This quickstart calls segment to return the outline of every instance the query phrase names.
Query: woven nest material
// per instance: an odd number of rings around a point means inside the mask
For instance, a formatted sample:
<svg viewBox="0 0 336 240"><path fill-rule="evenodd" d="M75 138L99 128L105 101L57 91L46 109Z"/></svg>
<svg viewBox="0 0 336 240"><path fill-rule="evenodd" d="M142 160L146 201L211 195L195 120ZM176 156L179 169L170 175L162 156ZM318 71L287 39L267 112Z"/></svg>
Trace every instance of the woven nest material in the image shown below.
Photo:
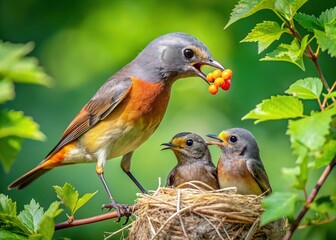
<svg viewBox="0 0 336 240"><path fill-rule="evenodd" d="M261 204L262 196L250 195L239 195L235 193L236 188L231 188L216 190L209 190L210 186L204 186L200 187L201 182L188 182L193 188L185 188L185 185L180 188L159 188L151 195L141 195L137 201L138 209L135 213L136 219L131 225L127 240L168 239L273 239L282 239L285 233L285 221L274 222L259 228L259 221L263 208Z"/></svg>

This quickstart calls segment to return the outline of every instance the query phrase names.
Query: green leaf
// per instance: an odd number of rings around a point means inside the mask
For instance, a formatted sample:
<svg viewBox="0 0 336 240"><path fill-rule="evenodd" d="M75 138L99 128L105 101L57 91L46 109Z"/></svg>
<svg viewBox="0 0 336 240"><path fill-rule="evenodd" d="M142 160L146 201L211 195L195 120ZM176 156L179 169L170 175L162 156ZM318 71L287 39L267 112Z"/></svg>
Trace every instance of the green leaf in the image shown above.
<svg viewBox="0 0 336 240"><path fill-rule="evenodd" d="M313 151L319 150L322 147L329 132L329 129L332 118L336 113L335 109L329 109L331 110L326 110L322 112L318 112L308 117L302 119L296 120L290 120L289 122L288 129L286 134L290 135L292 144L295 141L305 146L308 150Z"/></svg>
<svg viewBox="0 0 336 240"><path fill-rule="evenodd" d="M11 136L16 136L24 138L28 138L36 140L44 140L45 138L44 134L43 133L39 131L39 125L35 122L34 122L32 118L27 116L24 116L23 112L11 110L7 112L2 110L0 110L0 138Z"/></svg>
<svg viewBox="0 0 336 240"><path fill-rule="evenodd" d="M336 7L333 8L329 9L328 9L320 14L319 19L320 23L323 25L329 24L331 23L335 23L336 21Z"/></svg>
<svg viewBox="0 0 336 240"><path fill-rule="evenodd" d="M297 81L289 87L289 89L285 91L287 94L291 94L301 99L318 99L322 93L323 85L320 79L318 78L313 78L309 77L311 78L307 78L300 80Z"/></svg>
<svg viewBox="0 0 336 240"><path fill-rule="evenodd" d="M273 192L273 193L264 199L262 201L263 206L264 204L265 210L263 214L262 214L260 223L261 225L262 226L268 223L281 218L284 217L292 217L294 213L295 207L295 205L297 201L298 195L294 193L286 192Z"/></svg>
<svg viewBox="0 0 336 240"><path fill-rule="evenodd" d="M294 17L295 20L304 28L310 32L314 32L314 29L323 30L324 30L324 26L321 23L318 18L313 15L308 15L304 13L297 13Z"/></svg>
<svg viewBox="0 0 336 240"><path fill-rule="evenodd" d="M75 209L74 212L76 211L91 199L98 191L97 191L93 193L88 193L83 195L83 197L81 197L78 201Z"/></svg>
<svg viewBox="0 0 336 240"><path fill-rule="evenodd" d="M292 96L272 96L271 99L263 100L262 103L258 104L255 109L251 111L242 118L242 120L249 119L256 119L255 124L263 121L272 120L283 119L294 118L303 116L303 106L302 102L298 99Z"/></svg>
<svg viewBox="0 0 336 240"><path fill-rule="evenodd" d="M40 207L39 203L38 203L34 201L36 200L32 199L29 205L25 205L23 210L19 213L18 217L27 228L31 234L32 234L36 233L37 227L42 219L43 215L43 208Z"/></svg>
<svg viewBox="0 0 336 240"><path fill-rule="evenodd" d="M41 234L43 240L51 240L53 236L55 227L54 219L48 216L43 216L43 217L40 222L40 223L37 227L36 232L39 234Z"/></svg>
<svg viewBox="0 0 336 240"><path fill-rule="evenodd" d="M310 208L320 213L321 214L329 214L336 215L336 196L321 196L314 200L314 201L310 206Z"/></svg>
<svg viewBox="0 0 336 240"><path fill-rule="evenodd" d="M292 18L296 13L298 9L308 1L309 0L276 0L275 2L275 6L276 10L288 20Z"/></svg>
<svg viewBox="0 0 336 240"><path fill-rule="evenodd" d="M5 172L7 173L9 172L12 165L16 159L18 153L21 149L22 142L22 138L16 137L3 137L5 138L0 138L0 147L1 151L0 152L0 161L2 165Z"/></svg>
<svg viewBox="0 0 336 240"><path fill-rule="evenodd" d="M325 31L315 30L314 31L317 42L320 46L322 50L323 51L327 51L331 57L336 57L336 43L335 45L336 39L336 23L332 24L329 24L325 25Z"/></svg>
<svg viewBox="0 0 336 240"><path fill-rule="evenodd" d="M5 230L7 229L1 228L0 229L0 239L9 240L27 240L28 238L19 234L9 231Z"/></svg>
<svg viewBox="0 0 336 240"><path fill-rule="evenodd" d="M54 186L55 191L57 195L57 196L61 201L70 211L72 216L71 215L72 219L74 217L74 213L88 201L94 196L97 192L85 194L84 196L79 199L79 194L71 184L67 183L65 183L63 187L58 186Z"/></svg>
<svg viewBox="0 0 336 240"><path fill-rule="evenodd" d="M292 63L296 65L302 69L304 72L305 68L303 60L303 54L307 46L308 42L308 35L306 35L302 40L300 45L295 38L291 44L280 44L275 50L270 53L269 53L263 58L259 60L263 61L284 61Z"/></svg>
<svg viewBox="0 0 336 240"><path fill-rule="evenodd" d="M14 85L10 82L6 80L0 80L0 104L5 102L9 100L13 100L15 96L15 94Z"/></svg>
<svg viewBox="0 0 336 240"><path fill-rule="evenodd" d="M315 154L314 168L320 168L325 166L329 164L336 154L336 140L334 139L328 139L325 144L322 146L321 151L320 151L316 153Z"/></svg>
<svg viewBox="0 0 336 240"><path fill-rule="evenodd" d="M5 78L10 81L18 82L23 83L30 83L46 85L46 86L50 85L50 77L44 72L42 68L38 66L38 62L36 58L32 57L26 57L27 54L32 51L34 47L33 43L23 44L19 44L5 43L0 41L0 78Z"/></svg>
<svg viewBox="0 0 336 240"><path fill-rule="evenodd" d="M274 41L279 39L284 32L280 25L276 22L272 21L264 21L264 22L257 24L255 27L241 42L258 42L258 53L260 53L273 43Z"/></svg>
<svg viewBox="0 0 336 240"><path fill-rule="evenodd" d="M52 203L44 214L45 216L49 216L50 218L54 218L58 216L62 211L63 213L63 209L59 209L60 203L59 201L56 201Z"/></svg>
<svg viewBox="0 0 336 240"><path fill-rule="evenodd" d="M308 179L308 163L309 157L307 156L300 160L299 167L299 173L295 175L295 181L293 185L292 184L292 188L300 190L304 190ZM298 158L302 158L301 156Z"/></svg>
<svg viewBox="0 0 336 240"><path fill-rule="evenodd" d="M67 183L65 183L63 187L57 186L53 186L58 198L71 212L73 214L75 210L78 199L79 194L71 184Z"/></svg>
<svg viewBox="0 0 336 240"><path fill-rule="evenodd" d="M263 9L269 9L274 10L275 0L240 0L236 6L234 8L231 13L231 15L229 21L225 27L224 29L231 25L233 23L243 18L245 18Z"/></svg>
<svg viewBox="0 0 336 240"><path fill-rule="evenodd" d="M10 215L15 216L17 215L16 206L16 202L14 202L7 196L3 194L0 194L0 213L2 213Z"/></svg>

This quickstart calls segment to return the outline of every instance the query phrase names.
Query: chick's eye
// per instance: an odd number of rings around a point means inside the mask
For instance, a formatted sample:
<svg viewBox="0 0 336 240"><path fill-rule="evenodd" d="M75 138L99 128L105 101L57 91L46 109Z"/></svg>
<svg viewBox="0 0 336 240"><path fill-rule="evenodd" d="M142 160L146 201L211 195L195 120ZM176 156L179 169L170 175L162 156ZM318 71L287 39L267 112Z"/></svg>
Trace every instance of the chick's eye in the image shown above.
<svg viewBox="0 0 336 240"><path fill-rule="evenodd" d="M233 143L237 142L238 138L235 136L230 136L229 140L231 140L229 141Z"/></svg>
<svg viewBox="0 0 336 240"><path fill-rule="evenodd" d="M191 59L194 55L194 51L190 49L184 49L183 53L186 58Z"/></svg>
<svg viewBox="0 0 336 240"><path fill-rule="evenodd" d="M190 146L193 144L193 140L189 139L186 141L186 143L189 147Z"/></svg>

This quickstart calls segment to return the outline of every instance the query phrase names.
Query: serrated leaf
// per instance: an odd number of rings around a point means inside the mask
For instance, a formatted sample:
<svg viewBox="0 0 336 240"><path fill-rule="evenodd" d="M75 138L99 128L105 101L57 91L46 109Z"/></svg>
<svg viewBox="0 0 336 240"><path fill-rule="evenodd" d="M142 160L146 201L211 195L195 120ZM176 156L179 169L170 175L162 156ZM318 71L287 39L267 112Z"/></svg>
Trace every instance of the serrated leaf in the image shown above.
<svg viewBox="0 0 336 240"><path fill-rule="evenodd" d="M332 24L329 24L325 25L325 31L315 30L314 31L317 42L320 46L322 50L323 51L327 51L331 57L336 57L336 43L335 45L336 39L336 23Z"/></svg>
<svg viewBox="0 0 336 240"><path fill-rule="evenodd" d="M41 132L39 130L39 125L35 122L34 122L32 118L24 115L22 111L17 111L11 110L7 112L2 110L0 110L0 138L11 136L15 136L24 138L28 138L41 141L45 139L45 135Z"/></svg>
<svg viewBox="0 0 336 240"><path fill-rule="evenodd" d="M323 25L329 24L331 23L335 23L336 21L336 7L333 8L329 9L328 9L320 14L319 19L320 23Z"/></svg>
<svg viewBox="0 0 336 240"><path fill-rule="evenodd" d="M84 196L80 198L77 203L76 207L74 211L75 212L86 203L99 191L97 191L93 193L89 193L82 195Z"/></svg>
<svg viewBox="0 0 336 240"><path fill-rule="evenodd" d="M50 85L51 79L43 70L38 64L37 58L31 57L26 57L27 54L32 51L33 47L34 47L33 43L24 44L20 44L6 43L0 41L0 78L4 77L9 80L15 82L26 83L41 84L46 86Z"/></svg>
<svg viewBox="0 0 336 240"><path fill-rule="evenodd" d="M309 157L307 156L298 156L303 159L301 159L299 165L299 172L296 176L295 174L295 181L293 185L291 186L295 189L301 190L305 189L306 184L308 179L308 163Z"/></svg>
<svg viewBox="0 0 336 240"><path fill-rule="evenodd" d="M6 102L6 101L14 99L15 95L15 92L13 83L10 82L5 80L0 80L0 104Z"/></svg>
<svg viewBox="0 0 336 240"><path fill-rule="evenodd" d="M22 141L22 139L18 137L6 137L4 138L0 138L0 150L1 148L0 155L0 161L2 165L5 172L7 173L9 172L12 165L16 159L18 153L21 149Z"/></svg>
<svg viewBox="0 0 336 240"><path fill-rule="evenodd" d="M322 25L318 18L313 15L308 15L304 13L297 13L294 17L295 20L304 28L310 32L314 32L314 29L323 30L324 28L323 23Z"/></svg>
<svg viewBox="0 0 336 240"><path fill-rule="evenodd" d="M287 20L291 19L296 13L298 9L308 1L309 0L276 0L275 3L275 9L280 12L280 14L284 16Z"/></svg>
<svg viewBox="0 0 336 240"><path fill-rule="evenodd" d="M67 183L65 183L63 187L58 186L54 186L55 191L57 195L57 196L60 200L71 212L73 215L77 203L79 194L71 184Z"/></svg>
<svg viewBox="0 0 336 240"><path fill-rule="evenodd" d="M55 225L54 221L51 217L47 216L43 216L39 225L37 226L36 233L41 234L42 239L45 240L51 240L53 236L55 227Z"/></svg>
<svg viewBox="0 0 336 240"><path fill-rule="evenodd" d="M52 239L54 233L55 225L54 218L58 215L64 210L60 209L59 210L60 202L56 201L50 205L48 209L44 214L40 222L37 227L36 233L41 234L42 238L48 240L48 239Z"/></svg>
<svg viewBox="0 0 336 240"><path fill-rule="evenodd" d="M240 42L258 42L258 53L260 53L273 43L274 41L279 39L284 32L280 25L276 22L272 21L264 21L264 22L257 24L252 31Z"/></svg>
<svg viewBox="0 0 336 240"><path fill-rule="evenodd" d="M243 18L245 18L263 9L269 9L274 10L275 0L240 0L236 6L234 8L231 13L231 15L228 23L227 24L224 29L231 25L233 23Z"/></svg>
<svg viewBox="0 0 336 240"><path fill-rule="evenodd" d="M251 111L242 118L242 120L249 119L256 119L255 123L258 123L264 121L282 119L294 118L303 116L303 106L302 102L298 99L292 96L272 96L271 99L263 100L262 103L258 104L255 109Z"/></svg>
<svg viewBox="0 0 336 240"><path fill-rule="evenodd" d="M32 234L36 233L37 227L42 219L43 215L43 208L40 207L39 203L38 203L33 199L32 199L29 205L25 205L23 210L19 213L18 217L27 228L29 230L30 234Z"/></svg>
<svg viewBox="0 0 336 240"><path fill-rule="evenodd" d="M7 196L3 194L0 194L0 222L0 226L3 224L7 225L9 230L10 229L15 230L20 230L24 233L29 234L30 231L28 230L26 226L24 226L20 219L17 217L16 202L13 202L12 199ZM2 239L1 236L0 239ZM0 228L1 231L1 227Z"/></svg>
<svg viewBox="0 0 336 240"><path fill-rule="evenodd" d="M12 199L7 196L3 194L0 194L0 213L6 214L10 215L15 216L17 215L16 204L16 202L13 202Z"/></svg>
<svg viewBox="0 0 336 240"><path fill-rule="evenodd" d="M63 210L64 209L59 209L60 203L59 201L56 201L52 203L44 214L45 216L49 216L50 218L54 218L58 216Z"/></svg>
<svg viewBox="0 0 336 240"><path fill-rule="evenodd" d="M314 201L310 206L310 208L321 214L329 214L336 215L336 196L321 196L314 200Z"/></svg>
<svg viewBox="0 0 336 240"><path fill-rule="evenodd" d="M329 129L332 118L336 113L335 109L329 109L331 110L326 110L322 112L318 112L308 117L302 119L296 120L290 120L286 134L290 135L291 142L297 142L303 145L310 151L316 151L320 149L323 145L329 132Z"/></svg>
<svg viewBox="0 0 336 240"><path fill-rule="evenodd" d="M309 78L302 79L297 81L290 86L288 90L285 91L285 93L290 94L297 97L301 99L317 99L319 98L321 94L323 89L323 85L320 79L318 78L313 78L309 77Z"/></svg>
<svg viewBox="0 0 336 240"><path fill-rule="evenodd" d="M5 230L4 228L0 228L0 239L9 240L25 240L29 239L25 236L23 236L19 234L9 231Z"/></svg>
<svg viewBox="0 0 336 240"><path fill-rule="evenodd" d="M294 213L295 207L295 205L297 201L298 195L294 193L286 192L273 192L273 193L264 199L262 201L263 206L264 204L265 210L263 214L262 214L260 223L261 225L262 226L268 223L281 218L284 217L292 217Z"/></svg>
<svg viewBox="0 0 336 240"><path fill-rule="evenodd" d="M306 35L302 40L300 45L295 38L291 43L292 44L280 44L275 50L270 53L269 53L263 58L259 60L261 61L284 61L292 63L296 65L302 69L304 72L305 68L303 60L303 54L307 46L308 42L308 35Z"/></svg>
<svg viewBox="0 0 336 240"><path fill-rule="evenodd" d="M321 151L320 151L316 153L315 154L314 168L320 168L325 166L329 164L336 154L336 140L332 139L330 139L322 146Z"/></svg>

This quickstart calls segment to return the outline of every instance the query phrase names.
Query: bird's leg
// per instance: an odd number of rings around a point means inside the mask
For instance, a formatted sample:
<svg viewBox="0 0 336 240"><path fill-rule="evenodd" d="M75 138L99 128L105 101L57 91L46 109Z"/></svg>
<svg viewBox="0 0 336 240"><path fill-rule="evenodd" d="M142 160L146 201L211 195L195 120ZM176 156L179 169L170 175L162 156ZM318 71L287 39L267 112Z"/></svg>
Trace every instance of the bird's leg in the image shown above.
<svg viewBox="0 0 336 240"><path fill-rule="evenodd" d="M110 210L113 208L117 211L118 215L118 219L117 222L119 222L121 217L121 213L124 212L125 212L126 220L125 224L127 223L129 218L131 214L129 210L129 206L127 205L118 204L114 199L108 187L105 179L104 176L103 166L97 165L96 168L96 172L101 180L103 184L104 188L107 193L110 200L110 203L108 204L104 204L102 205L102 209L106 208Z"/></svg>
<svg viewBox="0 0 336 240"><path fill-rule="evenodd" d="M133 154L133 151L128 153L124 155L123 156L121 162L121 167L123 170L130 178L136 185L140 190L142 193L147 194L146 190L142 187L142 186L132 174L130 171L130 168L131 158Z"/></svg>

